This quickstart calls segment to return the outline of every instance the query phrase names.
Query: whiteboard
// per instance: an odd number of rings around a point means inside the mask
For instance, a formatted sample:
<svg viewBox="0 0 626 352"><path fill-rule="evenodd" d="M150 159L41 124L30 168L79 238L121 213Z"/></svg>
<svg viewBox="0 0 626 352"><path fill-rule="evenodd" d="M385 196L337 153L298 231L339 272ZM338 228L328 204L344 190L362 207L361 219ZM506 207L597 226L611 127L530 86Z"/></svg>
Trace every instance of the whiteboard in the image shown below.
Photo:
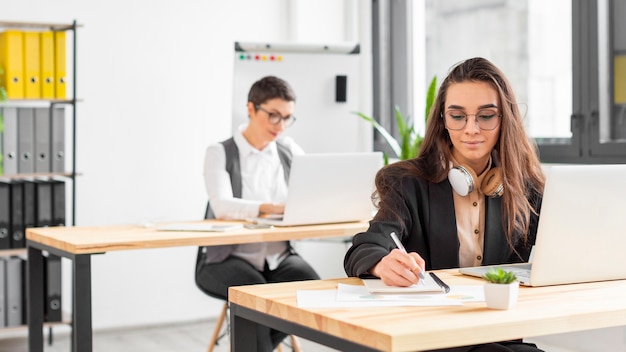
<svg viewBox="0 0 626 352"><path fill-rule="evenodd" d="M246 124L248 119L246 107L248 92L254 82L267 75L274 75L286 81L293 87L296 97L294 113L296 120L294 124L284 131L284 135L291 136L307 153L338 152L362 152L371 150L371 141L363 141L364 122L353 112L358 111L359 63L359 45L354 43L314 44L249 43L236 42L234 54L233 109L232 129L235 133L241 124ZM336 102L336 84L337 76L346 76L345 102Z"/></svg>

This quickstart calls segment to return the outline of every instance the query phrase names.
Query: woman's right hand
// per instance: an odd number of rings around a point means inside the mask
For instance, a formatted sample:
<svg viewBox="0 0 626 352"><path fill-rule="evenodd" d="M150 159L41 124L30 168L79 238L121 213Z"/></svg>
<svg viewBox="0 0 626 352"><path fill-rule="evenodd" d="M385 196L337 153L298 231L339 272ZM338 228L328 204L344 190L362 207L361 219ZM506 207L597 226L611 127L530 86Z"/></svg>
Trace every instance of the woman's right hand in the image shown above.
<svg viewBox="0 0 626 352"><path fill-rule="evenodd" d="M393 249L390 253L381 259L370 271L371 274L380 278L386 285L406 287L418 283L419 279L418 273L425 267L425 262L418 253L414 252L406 253L398 249Z"/></svg>

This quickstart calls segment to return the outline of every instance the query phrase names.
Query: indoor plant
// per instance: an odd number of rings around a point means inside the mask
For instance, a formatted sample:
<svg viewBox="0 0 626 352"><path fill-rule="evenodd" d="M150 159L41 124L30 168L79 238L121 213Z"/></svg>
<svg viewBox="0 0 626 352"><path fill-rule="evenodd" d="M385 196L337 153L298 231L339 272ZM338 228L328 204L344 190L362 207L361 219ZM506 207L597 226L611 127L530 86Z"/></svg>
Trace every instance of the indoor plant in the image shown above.
<svg viewBox="0 0 626 352"><path fill-rule="evenodd" d="M485 301L489 308L498 309L509 309L514 307L517 301L519 289L519 283L516 276L513 272L504 270L501 268L491 268L483 277L487 282L484 286Z"/></svg>
<svg viewBox="0 0 626 352"><path fill-rule="evenodd" d="M414 125L410 118L405 118L396 104L394 111L399 133L399 141L373 118L362 113L356 112L358 116L371 123L374 128L379 132L396 155L394 156L400 160L412 159L418 155L423 140L423 136L418 134L415 130ZM427 91L425 113L425 121L427 121L429 113L435 97L437 78L436 76L432 79ZM388 164L389 156L384 153L385 165Z"/></svg>

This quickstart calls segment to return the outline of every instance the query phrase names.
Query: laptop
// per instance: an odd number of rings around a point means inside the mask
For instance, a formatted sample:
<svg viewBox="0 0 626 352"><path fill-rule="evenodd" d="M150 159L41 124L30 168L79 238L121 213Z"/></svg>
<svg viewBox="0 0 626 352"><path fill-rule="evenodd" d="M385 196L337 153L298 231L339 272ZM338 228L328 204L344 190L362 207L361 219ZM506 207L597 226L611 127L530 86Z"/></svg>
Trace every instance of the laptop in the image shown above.
<svg viewBox="0 0 626 352"><path fill-rule="evenodd" d="M460 273L481 277L491 267L500 267L515 271L520 284L528 286L542 286L622 279L626 279L626 223L624 216L624 206L626 198L626 165L556 165L547 167L545 189L538 226L537 238L531 257L531 263L461 268Z"/></svg>
<svg viewBox="0 0 626 352"><path fill-rule="evenodd" d="M257 218L253 220L258 223L279 226L290 226L361 221L371 219L374 209L371 199L371 195L374 190L374 180L376 172L383 166L383 157L381 152L363 152L361 153L323 153L296 155L292 160L288 190L288 194L285 204L285 211L282 218Z"/></svg>

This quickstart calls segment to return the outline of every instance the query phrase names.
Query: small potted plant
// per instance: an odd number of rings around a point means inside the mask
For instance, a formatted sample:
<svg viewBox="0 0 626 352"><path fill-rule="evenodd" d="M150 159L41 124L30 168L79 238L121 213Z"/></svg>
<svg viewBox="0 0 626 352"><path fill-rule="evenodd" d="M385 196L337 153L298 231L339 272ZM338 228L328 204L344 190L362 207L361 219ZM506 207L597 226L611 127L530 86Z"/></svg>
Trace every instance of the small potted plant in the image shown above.
<svg viewBox="0 0 626 352"><path fill-rule="evenodd" d="M488 307L494 309L509 309L514 307L518 299L519 283L516 276L513 272L504 270L501 268L491 268L483 277L487 282L484 286L485 300Z"/></svg>

